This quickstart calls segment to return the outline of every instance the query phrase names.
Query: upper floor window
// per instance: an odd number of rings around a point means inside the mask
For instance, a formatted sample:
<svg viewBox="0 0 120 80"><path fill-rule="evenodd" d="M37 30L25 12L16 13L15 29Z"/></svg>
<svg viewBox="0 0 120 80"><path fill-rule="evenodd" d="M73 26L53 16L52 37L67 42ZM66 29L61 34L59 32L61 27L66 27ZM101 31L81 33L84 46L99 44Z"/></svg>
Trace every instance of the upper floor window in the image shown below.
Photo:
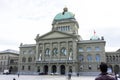
<svg viewBox="0 0 120 80"><path fill-rule="evenodd" d="M32 57L29 57L28 60L28 62L32 62Z"/></svg>
<svg viewBox="0 0 120 80"><path fill-rule="evenodd" d="M61 50L61 55L66 55L66 48L63 47Z"/></svg>
<svg viewBox="0 0 120 80"><path fill-rule="evenodd" d="M45 51L45 55L48 56L50 55L50 49L48 47Z"/></svg>
<svg viewBox="0 0 120 80"><path fill-rule="evenodd" d="M100 47L96 46L98 47L95 47L95 51L100 51Z"/></svg>
<svg viewBox="0 0 120 80"><path fill-rule="evenodd" d="M58 50L59 49L55 48L53 50L53 55L54 55L58 54Z"/></svg>
<svg viewBox="0 0 120 80"><path fill-rule="evenodd" d="M91 47L87 47L87 52L91 51L92 50Z"/></svg>
<svg viewBox="0 0 120 80"><path fill-rule="evenodd" d="M5 58L6 60L6 55Z"/></svg>
<svg viewBox="0 0 120 80"><path fill-rule="evenodd" d="M22 62L26 62L26 58L24 56L22 59Z"/></svg>
<svg viewBox="0 0 120 80"><path fill-rule="evenodd" d="M78 50L79 52L83 52L83 48L81 47L79 47Z"/></svg>
<svg viewBox="0 0 120 80"><path fill-rule="evenodd" d="M32 54L34 52L31 50L29 50L29 54Z"/></svg>
<svg viewBox="0 0 120 80"><path fill-rule="evenodd" d="M23 51L23 54L26 54L26 51Z"/></svg>
<svg viewBox="0 0 120 80"><path fill-rule="evenodd" d="M11 58L10 63L13 64L14 62L13 58L12 60Z"/></svg>

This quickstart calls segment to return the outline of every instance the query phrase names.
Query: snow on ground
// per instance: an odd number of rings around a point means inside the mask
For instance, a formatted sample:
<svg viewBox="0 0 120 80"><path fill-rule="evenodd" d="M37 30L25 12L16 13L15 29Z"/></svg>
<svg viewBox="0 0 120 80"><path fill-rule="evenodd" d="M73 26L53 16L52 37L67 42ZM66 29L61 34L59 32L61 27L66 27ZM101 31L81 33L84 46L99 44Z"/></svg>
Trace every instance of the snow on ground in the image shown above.
<svg viewBox="0 0 120 80"><path fill-rule="evenodd" d="M16 75L0 75L0 80L13 80L14 77L16 80L68 80L67 76L62 76L48 75L20 75L19 77ZM73 76L72 75L71 80L94 80L95 78L95 76L82 76L76 77L78 76Z"/></svg>

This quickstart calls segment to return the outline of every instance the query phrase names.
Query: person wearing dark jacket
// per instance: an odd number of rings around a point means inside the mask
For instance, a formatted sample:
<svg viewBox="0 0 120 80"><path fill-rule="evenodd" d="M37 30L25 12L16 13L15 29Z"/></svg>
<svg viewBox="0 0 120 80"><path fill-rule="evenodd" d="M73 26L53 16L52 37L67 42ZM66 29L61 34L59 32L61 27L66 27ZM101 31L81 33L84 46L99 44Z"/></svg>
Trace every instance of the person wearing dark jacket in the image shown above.
<svg viewBox="0 0 120 80"><path fill-rule="evenodd" d="M101 61L100 68L101 73L98 75L99 76L94 79L96 80L116 80L114 76L108 74L107 71L108 67L106 63L102 62Z"/></svg>

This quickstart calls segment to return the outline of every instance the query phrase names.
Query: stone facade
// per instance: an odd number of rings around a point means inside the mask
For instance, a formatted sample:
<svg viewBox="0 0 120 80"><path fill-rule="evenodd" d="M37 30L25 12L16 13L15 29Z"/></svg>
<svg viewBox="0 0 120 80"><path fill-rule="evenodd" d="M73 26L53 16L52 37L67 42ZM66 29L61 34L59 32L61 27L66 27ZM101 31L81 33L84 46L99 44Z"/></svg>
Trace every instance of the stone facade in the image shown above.
<svg viewBox="0 0 120 80"><path fill-rule="evenodd" d="M38 34L35 39L36 40L36 44L21 44L20 47L19 66L19 67L18 71L22 74L34 74L38 73L51 74L62 74L64 75L69 73L70 71L71 73L76 75L77 73L86 72L98 72L99 67L97 66L101 63L99 62L106 62L105 53L105 42L102 36L101 40L98 36L97 38L95 34L90 40L82 40L81 36L78 33L79 26L74 16L71 12L68 12L67 8L64 8L64 9L63 13L60 13L56 15L53 21L52 26L52 30L49 32L43 35L40 35Z"/></svg>
<svg viewBox="0 0 120 80"><path fill-rule="evenodd" d="M63 12L62 13L58 13L54 18L52 24L52 30L49 32L43 35L41 35L37 34L36 39L35 37L36 44L21 44L19 48L20 49L19 53L12 50L7 49L9 50L1 51L0 54L0 73L3 73L6 69L10 71L11 73L28 74L58 74L65 75L69 73L71 73L75 76L78 72L81 75L97 75L99 72L99 66L100 62L105 62L108 64L109 68L108 67L108 72L118 74L120 71L120 50L118 50L115 52L105 52L105 46L106 42L104 39L104 37L99 38L94 32L94 35L89 39L91 40L83 40L81 36L81 35L78 34L79 26L79 25L76 19L75 20L75 15L72 13L70 11L69 13L67 8L64 8Z"/></svg>
<svg viewBox="0 0 120 80"><path fill-rule="evenodd" d="M120 70L120 49L119 49L115 52L106 52L106 61L108 64L110 72L114 72L115 74L119 74Z"/></svg>
<svg viewBox="0 0 120 80"><path fill-rule="evenodd" d="M7 49L9 50L1 51L0 54L0 73L3 73L5 69L6 70L9 70L10 73L14 73L18 72L18 61L19 57L18 59L19 56L18 51Z"/></svg>

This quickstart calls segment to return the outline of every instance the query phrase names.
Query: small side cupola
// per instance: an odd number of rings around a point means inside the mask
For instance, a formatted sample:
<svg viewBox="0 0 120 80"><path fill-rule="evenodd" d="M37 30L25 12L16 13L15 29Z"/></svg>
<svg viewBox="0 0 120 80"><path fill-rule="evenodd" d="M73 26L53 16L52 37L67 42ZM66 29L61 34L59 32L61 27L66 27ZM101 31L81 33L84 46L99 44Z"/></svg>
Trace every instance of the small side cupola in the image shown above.
<svg viewBox="0 0 120 80"><path fill-rule="evenodd" d="M95 31L94 30L94 35L89 39L92 40L100 40L99 36L97 36Z"/></svg>

